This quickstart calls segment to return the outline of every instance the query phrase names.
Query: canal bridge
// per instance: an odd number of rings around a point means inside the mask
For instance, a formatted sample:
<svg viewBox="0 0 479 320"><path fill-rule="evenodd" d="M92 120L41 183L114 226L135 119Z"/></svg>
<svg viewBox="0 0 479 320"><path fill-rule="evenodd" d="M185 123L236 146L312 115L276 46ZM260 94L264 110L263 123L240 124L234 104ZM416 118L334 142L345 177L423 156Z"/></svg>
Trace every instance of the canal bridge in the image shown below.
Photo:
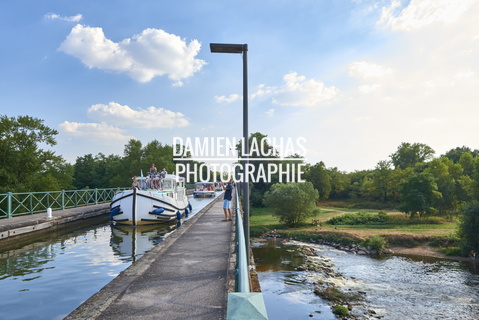
<svg viewBox="0 0 479 320"><path fill-rule="evenodd" d="M217 197L210 204L188 220L167 238L122 272L113 280L68 315L65 319L129 319L133 317L143 319L268 319L261 292L251 292L253 287L260 287L251 282L247 264L239 202L236 195L236 221L224 221L221 197ZM60 224L110 213L108 203L58 210L51 213L15 216L9 219L0 219L0 240L43 229L47 230Z"/></svg>

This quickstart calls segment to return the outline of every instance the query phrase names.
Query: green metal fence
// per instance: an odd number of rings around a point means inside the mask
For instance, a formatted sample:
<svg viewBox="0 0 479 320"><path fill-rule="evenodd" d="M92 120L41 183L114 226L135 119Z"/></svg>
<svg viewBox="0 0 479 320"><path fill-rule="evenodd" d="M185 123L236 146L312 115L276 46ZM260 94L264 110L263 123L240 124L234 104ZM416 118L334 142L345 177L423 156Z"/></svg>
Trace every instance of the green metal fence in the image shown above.
<svg viewBox="0 0 479 320"><path fill-rule="evenodd" d="M54 210L62 210L64 209L110 202L112 197L118 192L129 188L107 188L105 189L66 190L43 192L21 193L12 193L0 194L0 219L5 218L11 218L16 216L33 214L41 212L46 212L48 207Z"/></svg>

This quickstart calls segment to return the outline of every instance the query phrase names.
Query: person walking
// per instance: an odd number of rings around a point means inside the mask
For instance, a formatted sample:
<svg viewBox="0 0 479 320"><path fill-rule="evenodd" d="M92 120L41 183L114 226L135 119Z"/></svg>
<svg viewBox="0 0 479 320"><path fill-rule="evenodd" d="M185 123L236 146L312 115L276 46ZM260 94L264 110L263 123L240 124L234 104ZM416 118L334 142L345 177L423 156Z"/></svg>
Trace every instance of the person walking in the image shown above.
<svg viewBox="0 0 479 320"><path fill-rule="evenodd" d="M232 197L232 192L233 188L232 179L230 179L228 183L225 186L223 183L223 189L225 190L224 197L224 202L223 206L225 217L226 218L222 221L232 221L231 203Z"/></svg>

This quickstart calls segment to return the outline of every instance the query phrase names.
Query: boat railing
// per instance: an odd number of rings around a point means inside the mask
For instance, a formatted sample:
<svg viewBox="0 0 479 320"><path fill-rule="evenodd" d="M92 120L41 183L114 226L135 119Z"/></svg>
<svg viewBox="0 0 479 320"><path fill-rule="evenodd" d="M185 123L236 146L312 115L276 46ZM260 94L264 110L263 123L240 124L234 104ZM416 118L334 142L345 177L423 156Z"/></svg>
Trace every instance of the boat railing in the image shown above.
<svg viewBox="0 0 479 320"><path fill-rule="evenodd" d="M131 188L107 188L103 189L62 190L58 191L19 193L15 193L9 192L4 194L0 194L0 219L5 218L10 218L23 215L30 215L42 212L46 212L48 208L55 210L59 210L110 202L113 196L117 193Z"/></svg>
<svg viewBox="0 0 479 320"><path fill-rule="evenodd" d="M245 238L245 234L243 224L243 215L241 210L238 192L235 192L236 196L235 197L236 202L235 209L235 243L236 247L235 284L235 292L228 294L227 313L227 320L240 319L249 319L268 320L266 309L263 297L261 292L251 292L250 283L250 278L246 243Z"/></svg>

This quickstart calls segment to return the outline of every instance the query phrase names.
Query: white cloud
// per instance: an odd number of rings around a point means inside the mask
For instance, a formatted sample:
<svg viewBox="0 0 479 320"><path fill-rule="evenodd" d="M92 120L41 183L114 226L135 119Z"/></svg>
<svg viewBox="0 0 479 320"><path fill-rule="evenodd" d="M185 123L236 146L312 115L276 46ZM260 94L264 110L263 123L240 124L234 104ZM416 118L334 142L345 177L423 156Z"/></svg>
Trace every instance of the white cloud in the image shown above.
<svg viewBox="0 0 479 320"><path fill-rule="evenodd" d="M305 137L332 136L331 140L311 139L312 149L319 153L312 155L311 161L324 161L327 166L337 166L342 170L372 169L377 162L387 158L402 141L426 143L435 150L437 155L443 154L452 148L464 145L474 148L478 148L479 134L477 130L479 118L475 116L479 99L479 27L479 2L450 1L446 2L412 1L397 6L387 26L385 20L375 26L387 29L380 45L374 47L336 68L344 70L351 77L338 85L341 91L341 99L326 110L317 108L303 109L300 117L293 118L299 122L296 132ZM361 154L364 156L351 160L351 154ZM439 15L449 10L451 17ZM418 10L421 5L426 6L420 15ZM428 5L432 16L425 14ZM450 9L440 11L441 4Z"/></svg>
<svg viewBox="0 0 479 320"><path fill-rule="evenodd" d="M407 6L403 6L401 1L394 0L389 7L383 7L379 23L387 26L394 30L404 30L408 31L421 28L429 25L435 23L450 24L456 22L463 13L473 4L474 0L412 0Z"/></svg>
<svg viewBox="0 0 479 320"><path fill-rule="evenodd" d="M230 103L238 100L242 100L242 96L241 96L237 94L232 94L227 97L225 96L215 96L214 98L216 102L220 103L227 102L225 103Z"/></svg>
<svg viewBox="0 0 479 320"><path fill-rule="evenodd" d="M254 93L250 95L250 98L253 99L257 97L266 96L274 93L275 89L274 87L267 87L266 85L262 84L260 84Z"/></svg>
<svg viewBox="0 0 479 320"><path fill-rule="evenodd" d="M275 109L273 108L271 109L269 109L266 113L266 115L271 117L274 116Z"/></svg>
<svg viewBox="0 0 479 320"><path fill-rule="evenodd" d="M388 75L392 74L392 69L377 64L364 61L358 61L350 64L349 69L349 75L355 77L367 79L368 78L379 78Z"/></svg>
<svg viewBox="0 0 479 320"><path fill-rule="evenodd" d="M88 110L88 116L94 120L113 124L117 126L139 128L168 128L183 127L189 125L189 121L185 119L183 113L171 111L163 108L158 108L151 106L145 109L139 108L135 110L125 105L121 105L115 102L111 102L107 105L103 104L96 104L91 106Z"/></svg>
<svg viewBox="0 0 479 320"><path fill-rule="evenodd" d="M78 22L82 20L83 16L80 14L78 14L74 16L61 16L57 14L53 13L49 13L45 15L46 20L47 19L54 20L58 20L70 22Z"/></svg>
<svg viewBox="0 0 479 320"><path fill-rule="evenodd" d="M327 87L323 82L312 79L308 79L304 76L298 76L297 72L293 72L283 76L284 84L278 87L261 84L256 88L256 91L249 95L249 99L266 98L271 97L273 104L284 106L300 106L313 107L322 105L336 101L339 94L339 89L333 86ZM237 94L232 94L228 97L224 96L215 96L214 99L218 102L232 102L243 98Z"/></svg>
<svg viewBox="0 0 479 320"><path fill-rule="evenodd" d="M117 43L107 38L101 28L96 28L77 24L60 46L59 50L78 58L88 67L128 74L133 79L140 82L148 82L156 76L167 75L173 81L175 86L182 86L181 80L189 77L200 70L207 62L194 58L199 52L201 45L197 40L193 40L187 45L185 40L176 35L170 34L162 30L149 28L131 38L127 38Z"/></svg>
<svg viewBox="0 0 479 320"><path fill-rule="evenodd" d="M85 139L94 141L98 143L107 145L114 141L126 141L132 138L128 136L123 135L124 130L115 127L105 123L82 123L65 121L59 125L61 133L68 135L74 136Z"/></svg>
<svg viewBox="0 0 479 320"><path fill-rule="evenodd" d="M339 89L333 86L326 87L323 82L312 79L308 79L304 76L300 76L295 72L284 75L283 79L286 83L274 91L273 103L282 106L297 106L316 107L336 100L339 93Z"/></svg>
<svg viewBox="0 0 479 320"><path fill-rule="evenodd" d="M364 94L366 94L374 92L379 90L381 86L380 84L374 83L375 84L370 84L360 85L359 87L359 91Z"/></svg>

